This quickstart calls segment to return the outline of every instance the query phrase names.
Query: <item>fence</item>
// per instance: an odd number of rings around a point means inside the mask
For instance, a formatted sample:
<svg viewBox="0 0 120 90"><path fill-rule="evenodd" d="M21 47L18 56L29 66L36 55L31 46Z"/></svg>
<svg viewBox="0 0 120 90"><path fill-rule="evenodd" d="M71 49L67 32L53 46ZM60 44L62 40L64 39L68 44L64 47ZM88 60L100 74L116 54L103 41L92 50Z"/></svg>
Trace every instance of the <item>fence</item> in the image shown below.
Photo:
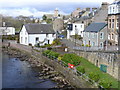
<svg viewBox="0 0 120 90"><path fill-rule="evenodd" d="M78 47L73 47L74 50L78 50L87 51L118 51L118 46L108 46L104 48L105 47L99 47L95 46L97 47L93 46L95 47L89 47L82 46Z"/></svg>
<svg viewBox="0 0 120 90"><path fill-rule="evenodd" d="M98 84L100 83L96 82L88 77L86 74L84 74L77 70L71 69L73 73L74 73L78 76L82 77L82 79L88 82L93 85L97 86L98 87L99 85L99 88L103 88L102 89L104 88L100 85ZM53 60L58 63L62 65L63 67L68 68L68 64L65 62L61 60L59 60L53 56L48 54L43 54L43 55L51 60ZM76 68L75 67L75 69L76 69ZM75 73L75 71L76 71L76 72Z"/></svg>

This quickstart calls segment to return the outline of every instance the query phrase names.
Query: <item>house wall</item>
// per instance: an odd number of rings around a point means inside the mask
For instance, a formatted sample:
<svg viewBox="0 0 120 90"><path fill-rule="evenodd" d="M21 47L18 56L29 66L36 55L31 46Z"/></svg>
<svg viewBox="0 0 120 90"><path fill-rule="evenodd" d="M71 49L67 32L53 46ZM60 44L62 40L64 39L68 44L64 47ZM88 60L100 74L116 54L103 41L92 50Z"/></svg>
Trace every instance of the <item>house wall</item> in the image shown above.
<svg viewBox="0 0 120 90"><path fill-rule="evenodd" d="M76 34L81 35L82 38L83 36L84 24L80 24L74 23L73 24L72 30L67 30L67 38L68 40L71 35L75 35Z"/></svg>
<svg viewBox="0 0 120 90"><path fill-rule="evenodd" d="M60 18L58 18L54 20L53 23L53 29L56 31L60 31L64 29L64 20Z"/></svg>
<svg viewBox="0 0 120 90"><path fill-rule="evenodd" d="M29 44L29 40L27 31L26 30L24 25L22 29L20 32L19 41L20 39L20 44L27 45Z"/></svg>
<svg viewBox="0 0 120 90"><path fill-rule="evenodd" d="M107 26L104 28L99 32L98 33L98 46L102 48L104 47L104 44L107 39L108 41L107 37L108 39L107 35L108 37L107 30ZM101 39L101 32L103 36L102 37ZM102 47L101 45L102 42Z"/></svg>
<svg viewBox="0 0 120 90"><path fill-rule="evenodd" d="M3 35L15 35L15 28L13 27L0 27L0 33Z"/></svg>
<svg viewBox="0 0 120 90"><path fill-rule="evenodd" d="M85 45L89 45L89 41L90 41L90 45L93 46L98 46L98 33L92 32L84 32L83 37L83 44Z"/></svg>
<svg viewBox="0 0 120 90"><path fill-rule="evenodd" d="M45 43L48 44L48 41L49 39L49 44L52 44L53 40L56 38L55 33L53 37L53 34L48 34L46 38L46 35L47 34L30 34L29 37L29 45L31 43L33 47L36 43L37 45L36 38L39 38L39 40L41 43L40 45L44 45ZM44 40L46 39L48 40ZM42 43L42 42L43 42L44 43Z"/></svg>
<svg viewBox="0 0 120 90"><path fill-rule="evenodd" d="M120 6L116 4L112 4L108 6L108 14L115 14L120 13Z"/></svg>

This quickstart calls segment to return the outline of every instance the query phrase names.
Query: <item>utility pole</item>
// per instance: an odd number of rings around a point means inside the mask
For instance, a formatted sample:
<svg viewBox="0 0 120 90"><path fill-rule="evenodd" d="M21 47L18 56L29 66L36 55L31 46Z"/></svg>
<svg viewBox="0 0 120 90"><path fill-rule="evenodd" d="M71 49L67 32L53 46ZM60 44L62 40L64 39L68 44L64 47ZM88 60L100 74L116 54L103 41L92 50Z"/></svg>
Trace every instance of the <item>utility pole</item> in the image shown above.
<svg viewBox="0 0 120 90"><path fill-rule="evenodd" d="M118 36L118 52L120 52L120 14L119 16L119 25Z"/></svg>

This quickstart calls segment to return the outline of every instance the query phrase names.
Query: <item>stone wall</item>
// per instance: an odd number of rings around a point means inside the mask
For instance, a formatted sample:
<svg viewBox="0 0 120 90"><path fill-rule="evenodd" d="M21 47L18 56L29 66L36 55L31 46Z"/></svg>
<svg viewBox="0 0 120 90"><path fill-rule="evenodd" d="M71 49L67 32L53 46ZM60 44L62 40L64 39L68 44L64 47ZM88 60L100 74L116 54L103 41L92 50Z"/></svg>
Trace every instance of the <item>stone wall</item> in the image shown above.
<svg viewBox="0 0 120 90"><path fill-rule="evenodd" d="M86 81L82 79L83 78L75 74L76 73L72 71L74 70L69 70L68 67L64 67L60 64L54 60L49 59L41 54L41 52L38 52L32 49L31 47L18 44L12 43L9 45L14 48L19 49L19 50L32 56L33 57L37 58L38 59L43 63L47 64L47 65L52 67L62 75L63 75L66 80L70 82L69 83L73 86L77 87L78 88L98 88L96 86L92 85ZM8 43L4 44L2 45L8 45L6 44Z"/></svg>
<svg viewBox="0 0 120 90"><path fill-rule="evenodd" d="M119 67L120 61L120 54L116 53L104 52L91 52L79 51L75 51L76 54L87 59L89 61L96 66L100 68L101 63L102 64L107 65L107 73L114 77L114 78L118 79L119 78L119 74L120 66Z"/></svg>

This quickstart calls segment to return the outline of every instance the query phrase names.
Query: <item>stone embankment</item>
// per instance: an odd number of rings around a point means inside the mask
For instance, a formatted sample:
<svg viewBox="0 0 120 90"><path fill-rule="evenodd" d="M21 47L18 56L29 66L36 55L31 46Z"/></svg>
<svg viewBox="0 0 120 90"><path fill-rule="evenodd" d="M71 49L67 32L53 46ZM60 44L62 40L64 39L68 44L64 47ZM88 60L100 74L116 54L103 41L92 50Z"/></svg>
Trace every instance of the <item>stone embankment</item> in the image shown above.
<svg viewBox="0 0 120 90"><path fill-rule="evenodd" d="M10 57L18 58L22 61L26 61L29 62L30 66L27 67L30 67L35 68L39 73L39 74L35 76L38 77L40 79L50 79L56 82L57 82L57 86L53 87L54 88L63 88L61 89L69 88L73 88L73 86L71 86L69 82L63 78L63 76L56 71L55 72L54 68L51 67L42 62L38 59L32 56L28 53L25 53L13 48L11 48L3 47L2 51L7 54L11 56ZM40 81L39 83L41 83Z"/></svg>

